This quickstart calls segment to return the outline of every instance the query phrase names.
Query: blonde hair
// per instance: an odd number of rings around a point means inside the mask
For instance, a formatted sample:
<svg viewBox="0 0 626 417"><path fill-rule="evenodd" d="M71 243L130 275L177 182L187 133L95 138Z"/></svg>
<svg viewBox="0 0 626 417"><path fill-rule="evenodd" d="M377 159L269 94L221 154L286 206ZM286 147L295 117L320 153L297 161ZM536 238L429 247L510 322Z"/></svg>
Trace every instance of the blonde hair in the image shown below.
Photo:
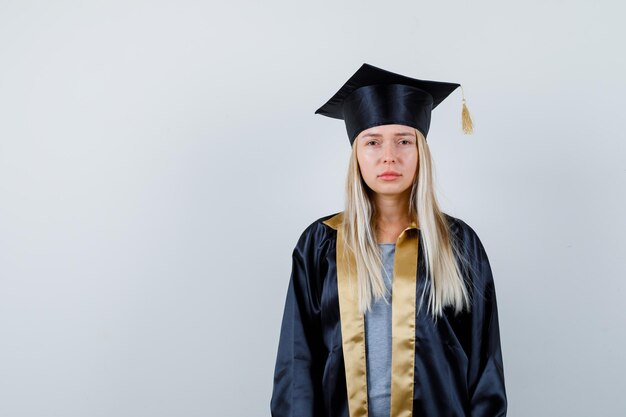
<svg viewBox="0 0 626 417"><path fill-rule="evenodd" d="M444 307L452 305L456 314L470 305L469 295L459 265L455 259L455 254L461 263L465 261L456 245L447 220L439 208L434 191L433 174L433 166L429 149L424 135L415 128L418 151L418 171L411 190L408 212L411 219L415 219L420 230L420 238L426 270L426 281L421 295L418 312L422 306L426 289L429 289L428 303L429 311L435 320L443 314ZM343 220L345 248L353 253L356 261L358 294L360 311L364 313L371 308L374 298L384 297L387 291L382 276L382 261L380 249L375 235L376 209L369 195L371 191L362 178L357 158L357 140L354 140L347 174L344 215Z"/></svg>

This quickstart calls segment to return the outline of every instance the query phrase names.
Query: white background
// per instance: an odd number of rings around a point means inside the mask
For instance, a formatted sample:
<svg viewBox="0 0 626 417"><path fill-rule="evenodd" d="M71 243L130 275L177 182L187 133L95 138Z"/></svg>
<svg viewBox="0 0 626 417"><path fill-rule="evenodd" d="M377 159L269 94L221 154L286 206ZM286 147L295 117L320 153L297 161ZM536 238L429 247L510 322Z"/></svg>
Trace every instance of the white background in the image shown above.
<svg viewBox="0 0 626 417"><path fill-rule="evenodd" d="M461 89L457 89L434 111L428 139L435 160L439 201L445 211L466 221L478 233L489 255L497 288L509 411L511 417L626 415L624 388L626 339L625 335L626 171L626 69L624 7L621 2L543 1L310 1L218 2L196 1L0 1L0 415L8 417L268 416L279 328L291 265L291 252L301 231L315 219L342 210L349 145L343 122L313 114L364 62L417 78L461 83L476 127L473 137L460 131Z"/></svg>

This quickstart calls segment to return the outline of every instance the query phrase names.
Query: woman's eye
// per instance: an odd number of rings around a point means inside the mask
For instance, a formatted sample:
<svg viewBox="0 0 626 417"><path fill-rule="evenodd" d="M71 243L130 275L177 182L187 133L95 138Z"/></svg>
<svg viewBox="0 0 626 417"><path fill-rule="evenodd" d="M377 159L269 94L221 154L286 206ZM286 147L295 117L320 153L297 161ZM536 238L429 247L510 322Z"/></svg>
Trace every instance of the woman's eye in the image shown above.
<svg viewBox="0 0 626 417"><path fill-rule="evenodd" d="M376 144L376 141L370 141L366 143L366 145L375 144Z"/></svg>
<svg viewBox="0 0 626 417"><path fill-rule="evenodd" d="M407 139L400 141L403 142L407 144L411 144L411 141L409 140L405 140Z"/></svg>

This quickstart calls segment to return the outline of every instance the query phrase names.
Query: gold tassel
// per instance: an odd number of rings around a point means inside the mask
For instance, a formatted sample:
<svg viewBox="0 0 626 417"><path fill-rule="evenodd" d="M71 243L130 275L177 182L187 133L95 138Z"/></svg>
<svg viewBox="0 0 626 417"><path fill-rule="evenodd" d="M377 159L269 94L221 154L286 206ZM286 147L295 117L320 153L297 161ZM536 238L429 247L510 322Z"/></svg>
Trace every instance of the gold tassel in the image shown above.
<svg viewBox="0 0 626 417"><path fill-rule="evenodd" d="M469 111L467 107L465 98L463 92L463 89L461 85L462 95L463 93L462 103L462 127L464 134L472 134L473 132L473 124Z"/></svg>

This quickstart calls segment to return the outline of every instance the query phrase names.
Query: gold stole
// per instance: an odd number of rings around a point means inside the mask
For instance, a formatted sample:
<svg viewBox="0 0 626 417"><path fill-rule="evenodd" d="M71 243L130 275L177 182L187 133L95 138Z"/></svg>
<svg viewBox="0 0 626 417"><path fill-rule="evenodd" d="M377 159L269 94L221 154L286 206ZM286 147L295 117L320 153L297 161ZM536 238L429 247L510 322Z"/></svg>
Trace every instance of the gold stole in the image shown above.
<svg viewBox="0 0 626 417"><path fill-rule="evenodd" d="M392 289L392 358L391 381L391 417L411 417L413 404L415 345L416 289L418 249L417 223L413 222L398 237L395 250ZM337 277L343 349L347 392L350 417L368 417L364 315L359 313L356 280L356 265L353 253L344 254L343 228L341 226L343 219L343 211L323 222L337 231L336 255Z"/></svg>

